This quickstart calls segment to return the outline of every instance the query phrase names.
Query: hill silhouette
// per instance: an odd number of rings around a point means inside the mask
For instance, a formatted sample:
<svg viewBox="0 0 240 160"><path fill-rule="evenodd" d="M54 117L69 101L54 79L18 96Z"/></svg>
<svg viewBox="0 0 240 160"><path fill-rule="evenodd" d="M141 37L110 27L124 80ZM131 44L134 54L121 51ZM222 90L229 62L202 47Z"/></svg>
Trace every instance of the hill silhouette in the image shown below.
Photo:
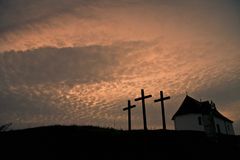
<svg viewBox="0 0 240 160"><path fill-rule="evenodd" d="M13 156L24 157L41 158L56 159L64 157L69 158L74 157L86 159L97 159L101 158L106 159L137 159L141 158L148 159L152 159L158 157L157 159L169 159L177 157L187 159L193 159L224 158L222 157L230 158L238 156L240 149L240 136L232 136L220 135L213 137L208 137L205 133L196 131L152 130L145 131L141 130L126 131L109 128L105 128L90 126L63 126L57 125L55 126L49 126L2 132L0 132L1 156L5 156L9 157Z"/></svg>

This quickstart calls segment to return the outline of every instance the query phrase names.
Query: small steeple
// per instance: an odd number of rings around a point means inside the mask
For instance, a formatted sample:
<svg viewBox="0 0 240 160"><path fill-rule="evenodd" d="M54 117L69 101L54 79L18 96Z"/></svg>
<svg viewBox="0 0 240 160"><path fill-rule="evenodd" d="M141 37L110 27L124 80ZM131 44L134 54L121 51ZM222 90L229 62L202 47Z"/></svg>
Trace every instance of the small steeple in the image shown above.
<svg viewBox="0 0 240 160"><path fill-rule="evenodd" d="M211 107L212 109L216 109L216 107L215 103L211 100L210 105L211 103Z"/></svg>

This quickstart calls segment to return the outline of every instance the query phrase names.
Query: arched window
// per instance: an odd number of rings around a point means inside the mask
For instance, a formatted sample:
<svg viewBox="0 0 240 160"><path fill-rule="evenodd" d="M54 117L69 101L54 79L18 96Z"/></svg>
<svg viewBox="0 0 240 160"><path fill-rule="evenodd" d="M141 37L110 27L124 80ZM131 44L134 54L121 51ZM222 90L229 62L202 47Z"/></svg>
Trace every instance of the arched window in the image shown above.
<svg viewBox="0 0 240 160"><path fill-rule="evenodd" d="M218 123L216 126L217 128L217 133L221 133L220 127Z"/></svg>
<svg viewBox="0 0 240 160"><path fill-rule="evenodd" d="M201 125L202 125L202 118L200 117L198 117L198 124Z"/></svg>

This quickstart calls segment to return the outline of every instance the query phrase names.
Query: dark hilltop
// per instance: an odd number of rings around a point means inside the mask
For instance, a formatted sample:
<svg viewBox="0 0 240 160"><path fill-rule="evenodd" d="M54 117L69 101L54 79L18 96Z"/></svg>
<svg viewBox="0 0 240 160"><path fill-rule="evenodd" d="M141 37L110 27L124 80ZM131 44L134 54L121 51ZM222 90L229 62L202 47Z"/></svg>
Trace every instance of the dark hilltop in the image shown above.
<svg viewBox="0 0 240 160"><path fill-rule="evenodd" d="M226 158L231 159L234 157L238 157L240 152L240 136L221 135L209 136L203 132L193 131L155 130L147 130L149 131L138 130L126 131L109 128L105 128L90 126L63 126L57 125L55 126L49 126L25 129L21 130L15 130L0 132L1 154L2 157L15 157L15 156L23 158L50 158L54 159L66 157L67 158L75 157L78 159L97 159L101 158L106 159L170 159L176 158L193 159Z"/></svg>

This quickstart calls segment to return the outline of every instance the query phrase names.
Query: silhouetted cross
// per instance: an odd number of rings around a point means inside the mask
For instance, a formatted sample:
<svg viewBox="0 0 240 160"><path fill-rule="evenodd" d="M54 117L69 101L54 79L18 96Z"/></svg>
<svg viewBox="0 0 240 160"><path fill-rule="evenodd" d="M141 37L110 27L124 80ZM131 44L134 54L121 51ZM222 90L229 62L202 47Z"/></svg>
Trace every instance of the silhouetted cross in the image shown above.
<svg viewBox="0 0 240 160"><path fill-rule="evenodd" d="M142 102L142 106L143 118L144 126L144 130L147 130L147 123L146 116L145 103L145 99L152 97L152 95L149 95L145 96L144 93L144 89L141 89L141 97L135 99L135 101L137 101L141 100Z"/></svg>
<svg viewBox="0 0 240 160"><path fill-rule="evenodd" d="M166 130L165 113L164 108L164 100L166 100L170 99L170 96L164 97L163 96L163 91L160 91L160 99L157 99L153 101L155 102L159 102L160 100L161 104L162 116L163 130Z"/></svg>
<svg viewBox="0 0 240 160"><path fill-rule="evenodd" d="M123 111L124 111L128 110L128 128L130 132L131 129L131 109L137 106L135 105L131 105L131 101L129 99L128 102L128 107L124 108L123 107Z"/></svg>

